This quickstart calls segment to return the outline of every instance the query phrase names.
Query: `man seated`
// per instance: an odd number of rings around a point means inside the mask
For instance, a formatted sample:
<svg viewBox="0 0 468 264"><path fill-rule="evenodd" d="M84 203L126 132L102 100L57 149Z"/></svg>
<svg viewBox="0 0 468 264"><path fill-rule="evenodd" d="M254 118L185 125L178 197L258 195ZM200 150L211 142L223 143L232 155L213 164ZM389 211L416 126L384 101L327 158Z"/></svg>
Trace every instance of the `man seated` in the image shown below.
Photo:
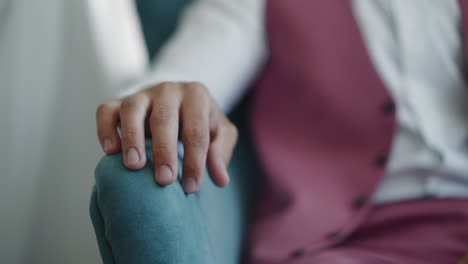
<svg viewBox="0 0 468 264"><path fill-rule="evenodd" d="M213 183L222 187L229 183L228 167L239 133L226 115L251 86L253 94L248 109L249 127L265 180L261 185L262 194L256 201L254 216L248 235L247 261L254 264L269 263L457 263L468 250L468 93L466 64L468 24L468 2L461 0L432 1L414 0L316 0L265 1L253 0L199 0L188 9L176 34L161 52L147 78L128 92L127 97L100 105L97 115L98 136L106 154L122 153L125 166L132 170L141 170L150 159L154 166L154 179L160 187L174 184L179 173L178 140L183 141L182 187L191 196L199 191L206 166ZM152 137L152 157L148 158L145 149L145 126Z"/></svg>

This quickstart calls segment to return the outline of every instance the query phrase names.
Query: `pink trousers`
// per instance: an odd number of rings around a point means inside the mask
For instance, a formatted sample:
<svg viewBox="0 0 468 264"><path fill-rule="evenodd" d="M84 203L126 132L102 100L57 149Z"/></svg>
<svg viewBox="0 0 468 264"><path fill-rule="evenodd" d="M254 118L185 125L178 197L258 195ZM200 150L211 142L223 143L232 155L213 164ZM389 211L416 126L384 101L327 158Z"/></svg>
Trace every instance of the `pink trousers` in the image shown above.
<svg viewBox="0 0 468 264"><path fill-rule="evenodd" d="M354 234L342 243L334 247L293 257L283 263L287 264L399 264L463 264L468 263L468 200L441 200L432 199L403 202L375 207L369 217Z"/></svg>

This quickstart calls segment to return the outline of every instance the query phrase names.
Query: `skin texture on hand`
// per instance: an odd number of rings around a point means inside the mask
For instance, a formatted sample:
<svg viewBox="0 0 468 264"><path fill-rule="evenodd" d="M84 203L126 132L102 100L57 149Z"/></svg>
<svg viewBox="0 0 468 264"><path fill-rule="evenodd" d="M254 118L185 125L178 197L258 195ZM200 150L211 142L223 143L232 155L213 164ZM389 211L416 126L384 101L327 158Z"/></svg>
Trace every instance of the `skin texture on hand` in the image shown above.
<svg viewBox="0 0 468 264"><path fill-rule="evenodd" d="M236 127L232 124L220 109L203 84L195 82L191 83L168 83L162 83L120 100L108 102L100 105L97 110L96 116L98 137L106 154L113 154L123 150L125 166L129 169L136 170L143 168L147 160L144 147L145 137L145 127L149 127L149 132L152 138L152 147L154 155L155 175L156 182L162 185L169 185L177 179L177 143L180 137L184 146L183 175L182 181L185 192L194 193L198 191L201 184L203 173L207 165L212 181L217 185L223 187L229 183L227 167L237 140L238 134ZM119 125L121 129L121 137L118 133Z"/></svg>

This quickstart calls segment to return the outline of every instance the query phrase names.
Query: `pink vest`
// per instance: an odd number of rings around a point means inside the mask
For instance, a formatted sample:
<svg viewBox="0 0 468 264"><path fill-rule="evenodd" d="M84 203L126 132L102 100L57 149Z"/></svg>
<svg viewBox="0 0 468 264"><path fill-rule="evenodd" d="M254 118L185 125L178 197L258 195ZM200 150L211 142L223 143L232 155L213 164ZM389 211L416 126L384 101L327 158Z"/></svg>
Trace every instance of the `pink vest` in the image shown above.
<svg viewBox="0 0 468 264"><path fill-rule="evenodd" d="M312 251L338 243L354 231L370 210L372 196L385 171L387 158L391 148L396 124L395 107L367 52L358 26L354 18L349 0L267 0L267 28L270 57L256 92L251 111L251 123L253 135L266 176L266 183L251 234L250 245L252 260L277 261L305 251ZM468 0L460 0L464 12L465 36L468 32Z"/></svg>

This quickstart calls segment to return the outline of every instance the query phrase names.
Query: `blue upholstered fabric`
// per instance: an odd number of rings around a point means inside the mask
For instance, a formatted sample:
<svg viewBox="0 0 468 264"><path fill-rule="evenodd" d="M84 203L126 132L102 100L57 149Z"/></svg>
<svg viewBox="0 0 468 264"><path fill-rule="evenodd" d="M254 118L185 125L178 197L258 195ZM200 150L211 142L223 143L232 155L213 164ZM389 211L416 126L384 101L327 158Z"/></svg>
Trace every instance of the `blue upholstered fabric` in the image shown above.
<svg viewBox="0 0 468 264"><path fill-rule="evenodd" d="M206 264L215 263L231 264L239 263L241 256L243 237L258 178L255 159L244 141L236 150L232 165L229 170L232 179L229 187L221 189L215 186L206 174L204 178L204 182L199 193L192 195L185 195L179 181L170 186L160 187L155 182L153 176L152 157L146 167L139 171L130 171L124 168L121 154L104 157L100 162L96 170L96 182L93 192L91 204L91 215L104 264L125 263L139 264L148 263ZM151 157L151 153L148 149L147 154Z"/></svg>
<svg viewBox="0 0 468 264"><path fill-rule="evenodd" d="M177 25L180 15L187 6L195 0L135 0L137 10L139 14L141 24L145 39L148 52L151 60L152 60L166 40L171 36Z"/></svg>

